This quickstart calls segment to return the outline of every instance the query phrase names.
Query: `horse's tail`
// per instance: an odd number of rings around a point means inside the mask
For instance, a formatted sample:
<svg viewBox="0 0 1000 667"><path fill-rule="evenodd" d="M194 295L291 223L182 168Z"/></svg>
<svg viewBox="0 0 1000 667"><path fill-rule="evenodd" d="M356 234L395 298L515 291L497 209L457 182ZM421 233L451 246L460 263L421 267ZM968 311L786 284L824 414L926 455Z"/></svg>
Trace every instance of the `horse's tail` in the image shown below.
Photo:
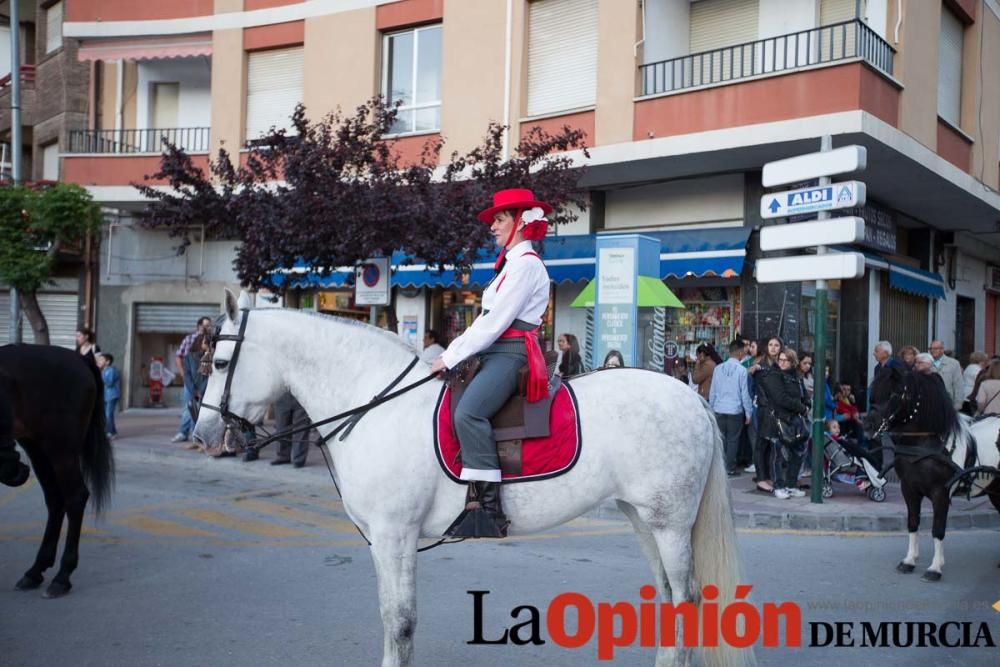
<svg viewBox="0 0 1000 667"><path fill-rule="evenodd" d="M103 381L100 371L93 362L88 359L86 363L94 378L96 391L81 458L83 476L89 490L95 513L99 515L107 505L114 482L114 459L110 441L107 436L104 403Z"/></svg>
<svg viewBox="0 0 1000 667"><path fill-rule="evenodd" d="M734 600L737 585L741 583L742 568L737 545L730 493L725 466L723 439L714 415L705 403L706 412L710 420L713 436L713 454L707 481L693 528L692 542L694 583L699 593L703 586L711 584L719 588L718 608L723 609ZM753 649L736 649L721 641L719 647L703 649L705 663L710 667L725 667L756 664Z"/></svg>

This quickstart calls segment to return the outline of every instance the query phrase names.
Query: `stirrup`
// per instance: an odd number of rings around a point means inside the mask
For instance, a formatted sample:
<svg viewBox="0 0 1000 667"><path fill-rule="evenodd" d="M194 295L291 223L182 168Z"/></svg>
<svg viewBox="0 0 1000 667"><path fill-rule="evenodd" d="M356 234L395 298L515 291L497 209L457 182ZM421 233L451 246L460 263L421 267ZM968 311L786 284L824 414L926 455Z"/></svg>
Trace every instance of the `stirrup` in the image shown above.
<svg viewBox="0 0 1000 667"><path fill-rule="evenodd" d="M502 513L496 513L479 507L472 509L464 509L444 533L445 537L480 538L505 538L507 534L507 529L510 523Z"/></svg>

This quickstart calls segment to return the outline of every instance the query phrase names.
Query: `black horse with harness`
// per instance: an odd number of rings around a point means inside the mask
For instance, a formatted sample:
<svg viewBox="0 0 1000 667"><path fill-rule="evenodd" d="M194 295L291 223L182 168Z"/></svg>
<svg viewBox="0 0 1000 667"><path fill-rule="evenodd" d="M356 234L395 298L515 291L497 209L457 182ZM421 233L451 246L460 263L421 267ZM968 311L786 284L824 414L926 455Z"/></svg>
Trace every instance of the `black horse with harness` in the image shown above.
<svg viewBox="0 0 1000 667"><path fill-rule="evenodd" d="M915 570L916 550L915 541L919 523L922 500L929 497L933 510L932 535L935 539L935 560L922 577L927 581L939 581L943 559L940 541L944 540L953 482L963 471L951 458L948 442L960 433L958 415L940 377L936 375L889 368L879 371L871 387L871 406L863 425L867 436L879 443L884 462L883 475L891 468L896 469L907 510L907 528L911 536L911 548L906 558L897 565L897 570L909 574ZM967 452L974 456L974 447L970 444Z"/></svg>

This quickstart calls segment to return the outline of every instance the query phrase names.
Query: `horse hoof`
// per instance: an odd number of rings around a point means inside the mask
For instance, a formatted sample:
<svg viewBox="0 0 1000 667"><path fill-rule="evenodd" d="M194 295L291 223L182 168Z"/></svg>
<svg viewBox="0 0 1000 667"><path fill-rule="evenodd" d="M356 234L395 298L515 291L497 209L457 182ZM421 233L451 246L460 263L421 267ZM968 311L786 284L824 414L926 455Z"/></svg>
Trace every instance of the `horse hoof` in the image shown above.
<svg viewBox="0 0 1000 667"><path fill-rule="evenodd" d="M932 583L940 581L942 574L939 572L928 570L922 575L921 580L923 581Z"/></svg>
<svg viewBox="0 0 1000 667"><path fill-rule="evenodd" d="M35 578L26 574L15 585L16 590L24 591L37 589L41 585L45 578L40 576Z"/></svg>
<svg viewBox="0 0 1000 667"><path fill-rule="evenodd" d="M915 569L915 565L909 564L903 563L905 562L900 562L896 567L897 571L901 573L907 574L912 573Z"/></svg>
<svg viewBox="0 0 1000 667"><path fill-rule="evenodd" d="M53 580L43 594L43 597L47 599L52 599L62 597L66 595L70 592L72 585L67 582L65 583Z"/></svg>

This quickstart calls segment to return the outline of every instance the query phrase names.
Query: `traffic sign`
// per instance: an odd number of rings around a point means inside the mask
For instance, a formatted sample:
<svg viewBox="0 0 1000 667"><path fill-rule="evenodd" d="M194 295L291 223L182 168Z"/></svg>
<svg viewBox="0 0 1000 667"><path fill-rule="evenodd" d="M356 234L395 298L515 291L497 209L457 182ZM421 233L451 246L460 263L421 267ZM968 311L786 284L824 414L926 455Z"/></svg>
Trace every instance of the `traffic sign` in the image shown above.
<svg viewBox="0 0 1000 667"><path fill-rule="evenodd" d="M366 260L356 268L355 305L389 305L390 279L389 258L383 257Z"/></svg>
<svg viewBox="0 0 1000 667"><path fill-rule="evenodd" d="M855 279L864 275L864 255L856 252L829 252L822 254L759 259L756 264L756 278L758 282L765 283L845 279Z"/></svg>
<svg viewBox="0 0 1000 667"><path fill-rule="evenodd" d="M760 236L760 248L764 251L811 247L821 245L850 244L865 241L865 221L860 217L842 217L822 220L768 226L761 229Z"/></svg>
<svg viewBox="0 0 1000 667"><path fill-rule="evenodd" d="M864 146L852 145L833 150L808 154L767 163L763 166L762 183L763 187L770 187L803 181L821 177L864 170L867 165L867 150Z"/></svg>
<svg viewBox="0 0 1000 667"><path fill-rule="evenodd" d="M866 188L864 182L854 181L848 181L826 185L767 194L761 197L760 210L761 217L766 219L853 207L863 205L866 200Z"/></svg>

